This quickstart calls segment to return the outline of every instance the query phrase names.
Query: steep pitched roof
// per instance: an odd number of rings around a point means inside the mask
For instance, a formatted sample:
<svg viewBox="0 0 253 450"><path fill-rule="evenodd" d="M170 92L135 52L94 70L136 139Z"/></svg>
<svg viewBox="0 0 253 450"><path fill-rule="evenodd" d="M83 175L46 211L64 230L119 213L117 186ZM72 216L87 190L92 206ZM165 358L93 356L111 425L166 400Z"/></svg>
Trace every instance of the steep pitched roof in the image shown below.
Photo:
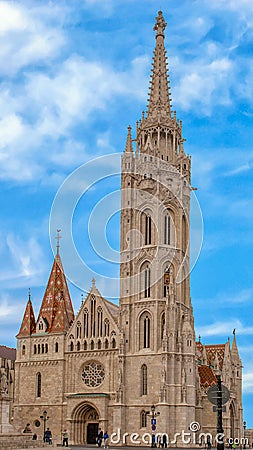
<svg viewBox="0 0 253 450"><path fill-rule="evenodd" d="M37 324L42 319L46 320L48 326L46 330L48 332L64 332L68 330L71 322L74 320L74 313L72 303L69 292L61 260L59 253L57 253L55 257L53 265L48 282L38 317Z"/></svg>
<svg viewBox="0 0 253 450"><path fill-rule="evenodd" d="M205 365L199 365L198 367L198 371L200 379L200 383L202 387L208 387L218 383L217 382L216 377L213 371L209 366Z"/></svg>
<svg viewBox="0 0 253 450"><path fill-rule="evenodd" d="M17 337L23 337L30 336L34 331L36 326L35 322L35 318L32 304L31 300L30 291L29 294L29 298L26 307L21 326L18 334Z"/></svg>
<svg viewBox="0 0 253 450"><path fill-rule="evenodd" d="M4 358L8 360L15 361L16 357L16 349L1 345L0 346L0 358Z"/></svg>
<svg viewBox="0 0 253 450"><path fill-rule="evenodd" d="M223 364L225 349L225 344L216 344L214 345L205 345L206 352L208 364L210 365L214 365L214 363L216 356L217 355L219 363L219 368L221 371Z"/></svg>

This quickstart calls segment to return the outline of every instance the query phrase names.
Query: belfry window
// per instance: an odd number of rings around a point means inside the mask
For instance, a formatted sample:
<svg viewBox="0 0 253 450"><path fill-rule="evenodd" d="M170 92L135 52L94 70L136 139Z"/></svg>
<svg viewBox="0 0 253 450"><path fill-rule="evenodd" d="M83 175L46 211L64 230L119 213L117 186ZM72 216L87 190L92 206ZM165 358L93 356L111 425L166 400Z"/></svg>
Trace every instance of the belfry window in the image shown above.
<svg viewBox="0 0 253 450"><path fill-rule="evenodd" d="M96 314L95 316L96 310L96 299L95 295L92 295L91 298L91 318L90 325L91 333L91 337L95 337L96 325Z"/></svg>
<svg viewBox="0 0 253 450"><path fill-rule="evenodd" d="M151 243L151 217L150 215L146 215L145 222L145 245L150 245Z"/></svg>
<svg viewBox="0 0 253 450"><path fill-rule="evenodd" d="M150 296L150 268L148 267L147 266L144 270L144 296L145 298L149 298Z"/></svg>
<svg viewBox="0 0 253 450"><path fill-rule="evenodd" d="M150 348L150 320L149 316L147 316L144 318L143 325L143 347L146 348Z"/></svg>
<svg viewBox="0 0 253 450"><path fill-rule="evenodd" d="M147 395L147 368L146 364L143 364L141 368L141 395Z"/></svg>
<svg viewBox="0 0 253 450"><path fill-rule="evenodd" d="M171 244L171 223L170 215L168 214L166 214L164 218L164 244L168 245Z"/></svg>
<svg viewBox="0 0 253 450"><path fill-rule="evenodd" d="M103 333L103 311L101 307L98 307L97 314L97 320L98 318L97 324L98 330L97 330L98 332L98 336L101 337L102 337Z"/></svg>

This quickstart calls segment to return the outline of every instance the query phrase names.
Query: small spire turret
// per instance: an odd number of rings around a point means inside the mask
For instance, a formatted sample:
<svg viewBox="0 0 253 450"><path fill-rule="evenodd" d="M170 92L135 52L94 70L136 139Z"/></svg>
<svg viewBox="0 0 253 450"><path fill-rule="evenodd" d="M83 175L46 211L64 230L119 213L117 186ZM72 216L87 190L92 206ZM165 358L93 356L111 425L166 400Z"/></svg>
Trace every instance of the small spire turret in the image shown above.
<svg viewBox="0 0 253 450"><path fill-rule="evenodd" d="M128 127L128 131L126 143L125 152L129 152L131 153L133 152L132 139L131 131L131 127L130 124Z"/></svg>

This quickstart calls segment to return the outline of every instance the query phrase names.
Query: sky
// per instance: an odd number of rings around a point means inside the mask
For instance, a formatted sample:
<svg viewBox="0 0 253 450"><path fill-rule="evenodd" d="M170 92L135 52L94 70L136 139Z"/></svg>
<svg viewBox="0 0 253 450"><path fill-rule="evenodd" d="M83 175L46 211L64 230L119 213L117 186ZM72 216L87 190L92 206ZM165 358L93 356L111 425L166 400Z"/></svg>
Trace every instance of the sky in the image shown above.
<svg viewBox="0 0 253 450"><path fill-rule="evenodd" d="M75 310L79 309L83 295L89 290L93 273L103 296L117 301L118 293L119 259L120 155L125 147L128 124L134 128L146 108L155 36L153 29L158 10L162 10L167 23L165 44L167 51L173 107L182 121L186 153L192 155L192 184L203 218L203 242L200 254L191 273L191 294L194 311L196 334L206 344L226 342L234 327L243 367L244 420L253 428L253 330L252 311L253 289L253 183L252 179L253 163L253 5L252 0L183 0L75 0L0 1L0 266L0 344L14 346L30 288L36 315L39 309L53 261L57 229L61 229L61 253ZM69 256L70 236L76 250L72 260Z"/></svg>

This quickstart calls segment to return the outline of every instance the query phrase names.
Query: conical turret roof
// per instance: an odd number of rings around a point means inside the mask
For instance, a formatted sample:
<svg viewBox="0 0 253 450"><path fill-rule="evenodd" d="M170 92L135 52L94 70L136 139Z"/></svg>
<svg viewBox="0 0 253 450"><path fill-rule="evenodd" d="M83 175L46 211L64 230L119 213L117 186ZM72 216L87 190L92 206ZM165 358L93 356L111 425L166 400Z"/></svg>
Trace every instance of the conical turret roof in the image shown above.
<svg viewBox="0 0 253 450"><path fill-rule="evenodd" d="M25 311L20 329L19 333L18 333L17 337L21 337L30 336L34 331L36 326L34 312L31 300L31 295L29 289L29 296Z"/></svg>

